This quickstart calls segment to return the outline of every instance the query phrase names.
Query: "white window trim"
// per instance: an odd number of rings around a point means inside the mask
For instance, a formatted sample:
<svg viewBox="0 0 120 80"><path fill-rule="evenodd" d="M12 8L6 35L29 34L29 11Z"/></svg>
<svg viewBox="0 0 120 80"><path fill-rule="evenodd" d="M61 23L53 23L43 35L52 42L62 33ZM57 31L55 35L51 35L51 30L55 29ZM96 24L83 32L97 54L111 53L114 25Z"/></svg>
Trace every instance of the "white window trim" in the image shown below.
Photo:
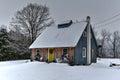
<svg viewBox="0 0 120 80"><path fill-rule="evenodd" d="M82 57L85 58L86 56L86 47L83 47L82 50ZM83 48L85 50L85 54L83 56Z"/></svg>
<svg viewBox="0 0 120 80"><path fill-rule="evenodd" d="M38 53L38 49L39 51L39 56L40 54L40 49L38 47L35 52L36 52L36 56Z"/></svg>

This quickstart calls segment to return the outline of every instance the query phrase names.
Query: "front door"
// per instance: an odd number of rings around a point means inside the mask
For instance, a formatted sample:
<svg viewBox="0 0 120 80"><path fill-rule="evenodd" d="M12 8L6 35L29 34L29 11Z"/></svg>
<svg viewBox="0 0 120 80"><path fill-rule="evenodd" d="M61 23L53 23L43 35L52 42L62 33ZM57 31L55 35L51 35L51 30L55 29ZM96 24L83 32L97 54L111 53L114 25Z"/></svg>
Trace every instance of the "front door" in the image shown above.
<svg viewBox="0 0 120 80"><path fill-rule="evenodd" d="M48 61L51 62L54 60L54 49L52 48L50 48L48 52Z"/></svg>

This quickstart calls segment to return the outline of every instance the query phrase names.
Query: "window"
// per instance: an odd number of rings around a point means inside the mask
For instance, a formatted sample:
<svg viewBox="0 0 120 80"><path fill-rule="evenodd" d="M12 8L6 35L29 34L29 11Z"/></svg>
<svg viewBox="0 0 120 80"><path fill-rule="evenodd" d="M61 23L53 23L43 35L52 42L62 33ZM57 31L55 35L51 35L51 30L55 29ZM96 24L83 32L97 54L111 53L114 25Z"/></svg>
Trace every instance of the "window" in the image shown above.
<svg viewBox="0 0 120 80"><path fill-rule="evenodd" d="M84 46L82 49L82 57L86 57L86 48Z"/></svg>
<svg viewBox="0 0 120 80"><path fill-rule="evenodd" d="M40 49L37 49L36 52L36 56L40 56Z"/></svg>
<svg viewBox="0 0 120 80"><path fill-rule="evenodd" d="M68 49L67 48L63 48L63 56L64 56L68 53Z"/></svg>

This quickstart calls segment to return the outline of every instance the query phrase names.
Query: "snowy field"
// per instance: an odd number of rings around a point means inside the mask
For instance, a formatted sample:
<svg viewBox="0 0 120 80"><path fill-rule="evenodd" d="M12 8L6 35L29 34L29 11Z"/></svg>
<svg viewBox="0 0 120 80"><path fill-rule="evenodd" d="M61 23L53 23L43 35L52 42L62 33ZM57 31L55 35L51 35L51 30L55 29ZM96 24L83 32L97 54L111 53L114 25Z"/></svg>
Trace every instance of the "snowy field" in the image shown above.
<svg viewBox="0 0 120 80"><path fill-rule="evenodd" d="M28 60L9 61L5 62L0 62L0 80L119 80L120 78L120 67L109 67L109 66L111 62L118 63L120 64L120 59L101 59L97 61L99 62L93 64L89 66L68 66L67 64L53 63L48 64L43 62L27 62Z"/></svg>

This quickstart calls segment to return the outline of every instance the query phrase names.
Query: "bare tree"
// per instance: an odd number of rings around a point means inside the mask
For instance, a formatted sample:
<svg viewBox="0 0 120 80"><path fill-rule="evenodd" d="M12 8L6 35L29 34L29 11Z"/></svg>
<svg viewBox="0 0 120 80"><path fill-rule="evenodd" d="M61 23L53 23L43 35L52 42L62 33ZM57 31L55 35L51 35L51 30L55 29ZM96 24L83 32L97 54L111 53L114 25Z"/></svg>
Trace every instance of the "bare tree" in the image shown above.
<svg viewBox="0 0 120 80"><path fill-rule="evenodd" d="M105 42L108 41L109 38L111 34L109 33L111 32L109 32L104 29L101 31L101 52L103 57L104 55L104 51L103 51L105 47Z"/></svg>
<svg viewBox="0 0 120 80"><path fill-rule="evenodd" d="M97 32L95 27L93 27L93 31L96 38L97 38L98 34L98 32Z"/></svg>
<svg viewBox="0 0 120 80"><path fill-rule="evenodd" d="M45 27L49 26L53 23L54 23L53 19L50 17L49 16L49 9L48 7L44 5L32 4L28 4L27 6L22 9L23 10L17 11L17 12L14 18L12 18L12 22L11 25L14 26L19 26L24 34L28 34L28 37L29 35L31 41L29 42L32 43L40 33L40 31L44 29Z"/></svg>
<svg viewBox="0 0 120 80"><path fill-rule="evenodd" d="M109 40L110 41L112 45L112 49L114 54L114 57L117 57L118 50L120 46L120 33L117 31L115 31L112 35Z"/></svg>

